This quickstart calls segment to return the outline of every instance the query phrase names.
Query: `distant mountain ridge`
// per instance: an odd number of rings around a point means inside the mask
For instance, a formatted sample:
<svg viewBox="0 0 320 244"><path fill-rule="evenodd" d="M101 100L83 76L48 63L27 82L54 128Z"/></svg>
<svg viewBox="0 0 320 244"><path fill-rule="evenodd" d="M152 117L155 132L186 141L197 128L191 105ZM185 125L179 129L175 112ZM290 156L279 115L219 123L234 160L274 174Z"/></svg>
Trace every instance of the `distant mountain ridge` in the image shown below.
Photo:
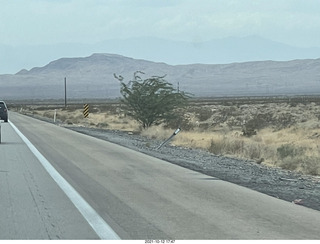
<svg viewBox="0 0 320 244"><path fill-rule="evenodd" d="M120 85L113 75L115 73L124 77L126 82L132 79L134 71L144 71L146 77L157 75L166 75L166 79L176 87L179 82L180 89L192 93L197 97L214 96L259 95L315 94L320 92L320 59L310 59L286 61L263 61L223 64L205 64L171 65L164 63L131 58L120 55L97 53L87 57L73 58L63 58L53 61L42 67L36 67L29 70L22 70L14 75L0 75L0 99L59 99L64 97L64 77L67 77L67 92L69 98L112 98L119 97Z"/></svg>
<svg viewBox="0 0 320 244"><path fill-rule="evenodd" d="M42 66L50 61L59 59L61 57L83 57L91 55L93 53L116 53L125 56L157 62L163 62L171 65L200 63L205 64L225 64L237 62L260 61L268 60L281 61L285 61L297 59L314 59L320 57L320 47L306 48L292 46L257 36L248 36L246 37L229 37L207 41L196 40L182 41L176 41L163 39L152 37L143 37L124 39L112 39L93 44L67 43L44 45L13 46L0 44L0 61L0 73L12 74L23 68L30 69L36 66Z"/></svg>

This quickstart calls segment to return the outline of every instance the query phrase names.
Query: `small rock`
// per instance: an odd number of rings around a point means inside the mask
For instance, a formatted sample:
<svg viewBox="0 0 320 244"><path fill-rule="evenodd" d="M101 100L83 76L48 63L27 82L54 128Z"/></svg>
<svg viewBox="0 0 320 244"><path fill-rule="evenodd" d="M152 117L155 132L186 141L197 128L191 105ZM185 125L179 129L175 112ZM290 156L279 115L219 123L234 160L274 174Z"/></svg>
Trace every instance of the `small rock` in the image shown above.
<svg viewBox="0 0 320 244"><path fill-rule="evenodd" d="M258 164L262 164L260 163L264 162L264 158L262 158L257 161L255 162Z"/></svg>
<svg viewBox="0 0 320 244"><path fill-rule="evenodd" d="M291 202L298 205L303 205L303 199L295 199L295 200Z"/></svg>

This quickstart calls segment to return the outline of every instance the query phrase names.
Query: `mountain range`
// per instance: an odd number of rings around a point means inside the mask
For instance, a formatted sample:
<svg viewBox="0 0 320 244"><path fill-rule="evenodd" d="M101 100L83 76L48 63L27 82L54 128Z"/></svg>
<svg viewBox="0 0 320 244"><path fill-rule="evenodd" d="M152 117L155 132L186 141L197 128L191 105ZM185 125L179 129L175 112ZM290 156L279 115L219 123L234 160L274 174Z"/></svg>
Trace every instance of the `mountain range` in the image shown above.
<svg viewBox="0 0 320 244"><path fill-rule="evenodd" d="M306 59L286 61L264 61L242 62L226 64L197 64L171 65L161 62L154 62L141 59L136 59L115 54L97 53L87 57L75 58L61 58L53 61L42 67L36 67L29 70L24 69L13 75L0 75L0 99L64 99L64 79L66 78L68 98L84 99L91 98L114 98L119 97L120 83L114 78L114 74L124 76L124 82L129 82L133 77L134 71L141 71L145 73L143 78L166 75L166 80L181 90L192 93L197 97L226 96L253 95L272 95L315 94L320 93L320 59Z"/></svg>
<svg viewBox="0 0 320 244"><path fill-rule="evenodd" d="M112 39L90 44L76 43L66 43L39 45L5 45L0 43L0 74L13 74L22 69L30 69L34 67L40 67L52 61L64 57L84 57L89 56L93 53L115 53L124 56L147 60L157 62L163 62L172 65L201 63L204 64L224 64L237 62L260 61L268 60L281 61L285 61L297 59L314 59L320 57L320 47L307 48L297 47L275 41L257 36L248 36L246 37L229 37L204 41L198 40L180 41L176 41L151 37L141 37L125 39Z"/></svg>

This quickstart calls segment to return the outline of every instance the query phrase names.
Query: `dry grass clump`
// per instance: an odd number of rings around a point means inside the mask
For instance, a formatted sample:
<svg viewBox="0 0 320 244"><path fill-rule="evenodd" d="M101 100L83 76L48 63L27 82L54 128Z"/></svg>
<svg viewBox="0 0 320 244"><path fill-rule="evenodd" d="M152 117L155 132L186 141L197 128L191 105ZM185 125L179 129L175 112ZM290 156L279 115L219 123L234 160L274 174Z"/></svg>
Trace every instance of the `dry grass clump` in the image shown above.
<svg viewBox="0 0 320 244"><path fill-rule="evenodd" d="M217 155L222 155L244 159L251 159L258 163L263 163L267 165L279 167L290 170L294 170L305 174L320 175L320 147L315 144L315 140L305 135L305 139L302 138L303 131L299 131L297 134L289 133L287 129L281 130L274 132L269 129L259 131L258 135L248 138L241 136L240 131L231 131L227 134L216 132L182 131L172 140L172 144L179 146L195 148L206 150ZM142 135L155 139L164 140L172 134L173 130L160 127L152 127L142 132ZM320 132L310 133L311 134L320 133Z"/></svg>
<svg viewBox="0 0 320 244"><path fill-rule="evenodd" d="M195 148L200 149L207 150L212 153L218 155L224 155L241 158L252 159L259 161L264 154L264 150L263 145L245 137L241 137L239 132L230 131L229 133L225 134L218 132L185 131L181 131L172 141L172 144L179 146L190 148ZM142 132L142 135L146 136L150 138L162 139L163 140L167 138L171 135L173 131L169 129L164 129L162 126L161 130L153 128ZM159 132L161 136L158 134Z"/></svg>
<svg viewBox="0 0 320 244"><path fill-rule="evenodd" d="M283 103L279 104L261 104L234 106L234 105L226 107L221 105L217 105L205 106L198 109L194 107L185 114L184 124L188 124L181 133L172 140L172 144L185 147L198 148L209 151L217 155L223 155L245 159L250 159L271 166L279 167L290 170L294 170L305 174L320 175L320 128L320 106L313 103L307 104L290 104ZM173 130L155 127L145 131L142 134L151 138L164 139L168 137L172 134ZM244 136L244 126L249 127L257 135Z"/></svg>
<svg viewBox="0 0 320 244"><path fill-rule="evenodd" d="M83 113L83 108L80 104L79 106L73 105L66 108L62 108L54 109L47 108L47 110L42 109L42 108L38 110L36 106L25 108L21 112L25 114L32 114L36 116L45 117L50 119L54 119L54 115L56 112L56 121L64 123L69 125L82 126L96 127L101 128L106 128L112 130L135 131L139 131L140 127L138 123L130 118L125 116L119 106L109 105L100 105L90 106L89 112L89 116L85 119Z"/></svg>
<svg viewBox="0 0 320 244"><path fill-rule="evenodd" d="M166 129L161 125L157 126L152 126L141 131L141 135L146 137L150 139L164 140L170 137L172 134L173 133L172 130Z"/></svg>

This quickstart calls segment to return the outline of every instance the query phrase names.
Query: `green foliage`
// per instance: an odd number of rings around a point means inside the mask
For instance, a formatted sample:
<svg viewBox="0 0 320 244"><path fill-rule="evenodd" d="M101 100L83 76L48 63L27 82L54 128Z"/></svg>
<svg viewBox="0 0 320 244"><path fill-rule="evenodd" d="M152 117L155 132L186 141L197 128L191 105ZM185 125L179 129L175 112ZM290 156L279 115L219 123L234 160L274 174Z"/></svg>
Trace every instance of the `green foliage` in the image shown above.
<svg viewBox="0 0 320 244"><path fill-rule="evenodd" d="M159 124L168 120L176 119L177 115L174 111L177 108L185 106L189 97L188 95L183 92L178 92L173 88L172 84L166 81L164 77L154 76L143 80L138 74L143 72L136 71L134 75L134 79L127 84L122 82L123 78L120 76L113 75L121 82L121 89L120 91L123 98L122 101L125 105L125 110L126 114L132 117L142 124L143 128L147 128L154 124Z"/></svg>

